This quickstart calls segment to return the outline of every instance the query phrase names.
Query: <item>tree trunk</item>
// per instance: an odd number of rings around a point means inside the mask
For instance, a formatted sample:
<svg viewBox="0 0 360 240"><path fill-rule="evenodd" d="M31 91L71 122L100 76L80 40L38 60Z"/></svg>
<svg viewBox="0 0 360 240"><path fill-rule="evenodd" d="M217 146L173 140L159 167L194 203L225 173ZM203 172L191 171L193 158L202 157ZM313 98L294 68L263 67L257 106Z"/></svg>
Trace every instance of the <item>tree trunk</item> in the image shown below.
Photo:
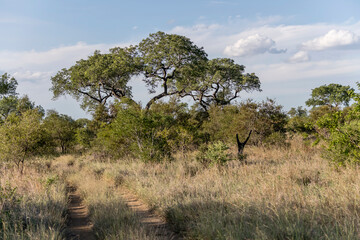
<svg viewBox="0 0 360 240"><path fill-rule="evenodd" d="M243 153L244 148L249 139L252 132L252 131L251 129L247 138L244 142L240 142L238 135L237 133L236 136L236 137L238 149L238 159L241 160L242 160L244 156Z"/></svg>

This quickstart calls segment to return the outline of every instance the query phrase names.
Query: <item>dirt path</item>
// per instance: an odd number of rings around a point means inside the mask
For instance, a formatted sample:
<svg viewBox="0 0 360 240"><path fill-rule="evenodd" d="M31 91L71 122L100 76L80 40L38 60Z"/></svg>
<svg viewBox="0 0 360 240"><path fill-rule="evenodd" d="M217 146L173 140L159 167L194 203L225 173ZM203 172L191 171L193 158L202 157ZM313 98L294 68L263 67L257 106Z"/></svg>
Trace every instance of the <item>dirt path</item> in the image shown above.
<svg viewBox="0 0 360 240"><path fill-rule="evenodd" d="M92 229L92 226L89 220L88 215L88 210L83 203L81 198L75 187L68 187L69 195L69 203L68 207L69 215L68 229L67 240L94 240L96 239Z"/></svg>
<svg viewBox="0 0 360 240"><path fill-rule="evenodd" d="M125 188L120 188L121 194L123 199L127 205L130 209L136 212L139 217L142 224L150 231L154 231L159 239L168 240L179 240L182 238L172 231L171 231L167 223L159 216L151 212L149 206L138 198L138 197Z"/></svg>

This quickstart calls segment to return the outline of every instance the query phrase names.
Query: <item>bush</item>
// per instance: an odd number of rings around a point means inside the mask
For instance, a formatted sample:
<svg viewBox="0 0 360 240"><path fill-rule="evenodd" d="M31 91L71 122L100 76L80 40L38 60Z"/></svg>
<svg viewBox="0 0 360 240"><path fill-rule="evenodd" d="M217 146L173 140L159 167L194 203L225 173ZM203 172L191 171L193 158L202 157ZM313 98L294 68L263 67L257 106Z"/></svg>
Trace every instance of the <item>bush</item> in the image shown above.
<svg viewBox="0 0 360 240"><path fill-rule="evenodd" d="M218 141L208 145L207 147L203 147L200 151L199 156L198 154L197 159L205 165L209 166L218 165L223 165L230 160L231 160L231 156L228 152L229 148L226 144L221 141Z"/></svg>
<svg viewBox="0 0 360 240"><path fill-rule="evenodd" d="M269 100L258 103L251 100L243 102L236 106L235 105L231 105L223 107L213 107L209 109L209 119L203 123L203 131L209 134L211 141L222 141L231 144L235 143L235 136L237 132L240 138L246 138L250 130L254 130L248 143L257 145L262 144L268 137L274 133L285 134L286 130L285 128L287 121L287 116L283 111L281 106L276 104L275 100L267 99Z"/></svg>

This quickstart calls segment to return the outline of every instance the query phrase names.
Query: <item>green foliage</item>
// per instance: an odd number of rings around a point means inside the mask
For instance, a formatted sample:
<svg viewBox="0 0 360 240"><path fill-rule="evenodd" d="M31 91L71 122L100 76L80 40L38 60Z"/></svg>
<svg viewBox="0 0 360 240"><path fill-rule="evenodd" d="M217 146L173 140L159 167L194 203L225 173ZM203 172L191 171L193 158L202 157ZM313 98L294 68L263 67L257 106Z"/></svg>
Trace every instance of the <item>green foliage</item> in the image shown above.
<svg viewBox="0 0 360 240"><path fill-rule="evenodd" d="M333 162L341 166L348 164L360 163L360 123L358 117L354 117L359 114L354 110L351 114L347 115L340 111L334 113L330 113L324 116L317 121L317 125L319 128L319 133L321 137L327 144L327 152L323 155Z"/></svg>
<svg viewBox="0 0 360 240"><path fill-rule="evenodd" d="M150 36L139 43L138 49L143 66L143 72L145 76L145 80L144 80L149 88L150 93L155 93L156 89L160 84L163 89L162 92L151 99L146 105L146 109L149 109L152 104L158 100L166 96L184 94L192 90L194 85L199 77L203 76L205 69L207 59L207 55L203 49L198 47L194 44L186 37L174 34L167 34L163 32L159 32L148 35Z"/></svg>
<svg viewBox="0 0 360 240"><path fill-rule="evenodd" d="M296 108L294 108L294 107L289 110L288 115L291 117L305 117L309 114L307 114L307 110L305 109L301 106L300 106Z"/></svg>
<svg viewBox="0 0 360 240"><path fill-rule="evenodd" d="M11 114L0 127L0 161L10 161L15 163L22 174L23 170L24 161L30 157L40 152L42 140L42 132L40 123L42 116L38 111L34 109L35 110L29 110L20 115Z"/></svg>
<svg viewBox="0 0 360 240"><path fill-rule="evenodd" d="M211 104L220 105L227 105L239 96L241 91L247 91L260 90L260 80L254 73L244 74L244 66L235 63L233 59L223 58L217 58L209 61L203 48L197 46L187 37L174 34L168 34L159 31L144 39L136 47L110 49L110 54L101 54L98 50L86 60L80 60L73 66L67 69L63 69L51 78L52 82L52 91L55 98L65 94L69 94L79 101L83 109L94 111L98 105L107 106L107 101L113 97L119 99L126 97L131 99L131 87L127 85L132 76L142 73L146 84L150 93L155 93L160 90L158 94L150 99L145 108L147 112L155 102L167 96L190 97L206 111Z"/></svg>
<svg viewBox="0 0 360 240"><path fill-rule="evenodd" d="M310 99L306 101L306 105L309 106L313 106L313 107L326 105L330 107L338 107L342 105L347 106L351 100L351 96L354 91L354 89L349 86L345 86L338 84L331 84L327 85L323 85L312 90L311 98Z"/></svg>
<svg viewBox="0 0 360 240"><path fill-rule="evenodd" d="M132 102L126 101L122 101L114 105L116 109L116 116L111 123L104 125L98 132L97 137L94 143L97 149L103 151L108 154L115 157L124 157L128 156L141 158L145 161L159 161L171 158L171 153L178 151L184 153L190 149L196 132L196 128L193 124L191 116L188 112L185 104L183 104L176 100L172 100L168 103L155 103L149 111L142 110L140 106Z"/></svg>
<svg viewBox="0 0 360 240"><path fill-rule="evenodd" d="M212 143L207 146L202 148L197 156L197 160L204 164L205 165L210 166L219 165L223 165L230 160L231 160L231 154L228 153L229 148L225 143L221 141L217 141L217 142Z"/></svg>
<svg viewBox="0 0 360 240"><path fill-rule="evenodd" d="M351 164L359 164L360 162L360 114L360 95L353 93L351 95L356 102L351 108L346 108L342 110L334 111L327 113L317 120L316 124L319 129L318 131L320 136L327 144L327 152L323 155L336 164L341 166ZM357 85L360 89L360 84Z"/></svg>
<svg viewBox="0 0 360 240"><path fill-rule="evenodd" d="M161 116L154 114L146 114L138 105L132 104L124 104L120 103L117 107L117 117L109 124L100 129L97 135L96 146L112 156L117 157L133 156L138 157L146 161L159 161L165 156L170 154L170 149L161 132L167 128L161 121Z"/></svg>
<svg viewBox="0 0 360 240"><path fill-rule="evenodd" d="M16 89L18 84L15 78L11 77L9 74L5 73L0 77L0 99L5 96L14 95L16 95Z"/></svg>
<svg viewBox="0 0 360 240"><path fill-rule="evenodd" d="M314 113L317 113L314 107L311 111L311 117L308 116L307 111L307 110L300 106L301 107L295 108L291 108L288 114L290 117L286 126L287 132L291 134L300 134L305 138L310 137L308 136L316 134L315 127L315 121L313 121L314 115Z"/></svg>
<svg viewBox="0 0 360 240"><path fill-rule="evenodd" d="M30 101L30 100L27 95L24 96L20 98L19 97L14 95L10 95L10 96L3 97L0 101L0 122L5 120L11 113L13 113L17 115L20 115L28 110L35 109L42 115L44 114L44 109L40 106L36 106L34 102Z"/></svg>
<svg viewBox="0 0 360 240"><path fill-rule="evenodd" d="M110 53L106 54L102 54L98 51L95 51L93 56L89 56L87 60L80 60L73 66L68 69L63 69L51 78L52 84L51 90L53 93L55 98L65 94L69 94L77 100L81 102L81 106L83 109L94 110L95 107L100 104L105 105L109 98L116 97L114 98L131 97L131 88L127 84L131 77L137 73L138 66L136 60L134 48L130 47L131 48L115 48L110 50Z"/></svg>
<svg viewBox="0 0 360 240"><path fill-rule="evenodd" d="M287 116L282 110L282 106L276 104L274 100L269 99L260 103L257 103L250 100L245 102L243 102L236 106L232 105L223 107L211 107L209 110L209 119L203 123L203 131L209 135L211 141L218 141L220 140L229 144L235 144L235 136L237 132L242 140L248 136L249 131L254 130L248 143L258 145L264 143L268 137L277 132L279 137L281 135L283 140L285 139Z"/></svg>
<svg viewBox="0 0 360 240"><path fill-rule="evenodd" d="M84 118L82 119L77 119L76 121L77 127L75 135L76 143L79 144L84 150L90 149L91 145L91 143L94 139L96 135L94 131L90 128L92 121Z"/></svg>
<svg viewBox="0 0 360 240"><path fill-rule="evenodd" d="M59 147L61 149L61 153L67 153L71 148L75 146L75 142L76 132L78 126L75 120L74 121L71 117L64 114L60 114L53 110L49 110L46 117L43 122L42 127L50 137L50 139L55 147Z"/></svg>
<svg viewBox="0 0 360 240"><path fill-rule="evenodd" d="M239 97L240 91L245 91L249 92L255 90L261 91L259 78L254 73L250 74L243 74L245 67L234 62L234 60L226 58L216 58L207 62L206 72L197 82L194 86L194 88L188 95L192 96L194 100L199 102L199 103L206 111L211 104L218 105L228 105L232 101Z"/></svg>

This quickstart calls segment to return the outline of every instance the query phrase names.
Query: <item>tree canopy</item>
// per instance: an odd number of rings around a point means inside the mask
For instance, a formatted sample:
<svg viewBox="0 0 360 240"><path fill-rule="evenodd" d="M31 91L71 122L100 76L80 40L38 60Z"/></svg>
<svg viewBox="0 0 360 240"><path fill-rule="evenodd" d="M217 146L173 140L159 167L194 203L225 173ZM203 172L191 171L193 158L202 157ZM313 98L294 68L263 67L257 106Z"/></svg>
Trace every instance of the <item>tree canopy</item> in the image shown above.
<svg viewBox="0 0 360 240"><path fill-rule="evenodd" d="M134 48L131 47L127 48L115 48L110 50L110 53L102 54L98 51L95 51L93 55L89 56L87 60L78 60L75 65L67 69L64 68L51 78L52 84L52 88L51 89L55 98L65 94L73 96L76 100L81 101L81 108L86 109L93 110L98 104L105 105L108 99L112 97L118 98L127 97L131 97L131 88L127 84L131 77L137 73L137 64L135 63L136 59L134 56Z"/></svg>
<svg viewBox="0 0 360 240"><path fill-rule="evenodd" d="M162 89L161 93L152 98L146 105L146 109L149 109L151 105L157 100L163 97L178 94L183 94L192 90L198 78L204 74L207 60L207 55L203 49L198 47L194 44L186 37L174 34L167 34L163 32L159 32L152 34L147 38L141 41L138 48L143 65L144 80L149 88L150 93L155 93L155 88L161 85Z"/></svg>
<svg viewBox="0 0 360 240"><path fill-rule="evenodd" d="M15 78L6 73L5 73L1 76L0 81L0 98L9 95L16 95L16 89L18 84Z"/></svg>
<svg viewBox="0 0 360 240"><path fill-rule="evenodd" d="M186 94L189 95L196 101L206 110L212 104L219 106L224 105L228 105L233 100L239 97L240 91L245 91L249 92L254 90L261 91L259 78L254 73L250 74L243 74L245 67L234 62L234 60L226 58L216 58L207 62L206 72L197 82L193 90Z"/></svg>
<svg viewBox="0 0 360 240"><path fill-rule="evenodd" d="M312 89L311 98L306 101L306 105L309 106L313 106L313 107L326 105L330 107L338 107L342 105L347 106L348 106L351 99L351 95L354 91L354 89L349 86L345 86L338 84L330 84L328 85L323 85L314 89Z"/></svg>
<svg viewBox="0 0 360 240"><path fill-rule="evenodd" d="M234 63L233 59L219 58L208 60L207 54L202 47L198 47L187 37L174 34L169 34L159 31L142 40L137 46L126 48L116 48L110 49L110 53L103 54L97 51L87 59L77 61L75 65L67 69L63 69L51 78L53 84L51 89L55 98L65 94L69 94L82 103L81 107L95 112L99 105L106 106L108 99L114 97L118 99L125 97L131 99L131 87L127 84L132 77L141 73L150 93L156 94L148 102L145 107L147 111L157 101L167 96L190 97L207 111L210 105L226 105L235 99L239 97L241 91L247 91L260 90L260 80L254 73L244 73L245 66Z"/></svg>

